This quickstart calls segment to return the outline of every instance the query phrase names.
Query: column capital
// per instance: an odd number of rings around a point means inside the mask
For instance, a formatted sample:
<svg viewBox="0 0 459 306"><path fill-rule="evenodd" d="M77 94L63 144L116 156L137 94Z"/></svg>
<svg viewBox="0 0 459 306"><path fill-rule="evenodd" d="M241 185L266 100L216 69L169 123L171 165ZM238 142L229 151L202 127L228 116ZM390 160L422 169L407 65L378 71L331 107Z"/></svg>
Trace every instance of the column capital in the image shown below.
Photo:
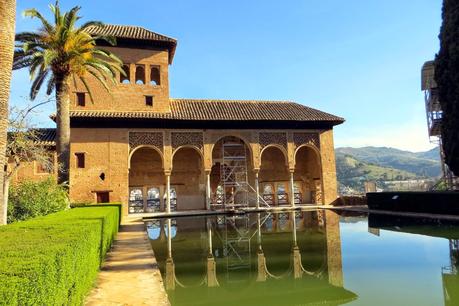
<svg viewBox="0 0 459 306"><path fill-rule="evenodd" d="M173 171L170 170L165 170L164 173L166 176L171 176L171 172Z"/></svg>

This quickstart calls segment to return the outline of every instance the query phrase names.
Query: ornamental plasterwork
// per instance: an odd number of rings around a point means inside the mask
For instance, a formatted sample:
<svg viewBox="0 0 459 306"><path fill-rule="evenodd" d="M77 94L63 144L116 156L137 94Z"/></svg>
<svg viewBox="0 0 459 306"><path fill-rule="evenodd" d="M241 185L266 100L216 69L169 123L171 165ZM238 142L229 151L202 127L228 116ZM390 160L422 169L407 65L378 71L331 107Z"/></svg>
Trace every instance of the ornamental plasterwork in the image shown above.
<svg viewBox="0 0 459 306"><path fill-rule="evenodd" d="M130 132L129 135L129 141L130 149L131 151L137 147L142 145L146 145L153 146L157 148L162 152L163 152L163 133L161 132Z"/></svg>
<svg viewBox="0 0 459 306"><path fill-rule="evenodd" d="M201 132L173 132L171 133L171 137L172 149L174 150L182 146L187 145L195 146L201 150L203 149L203 133Z"/></svg>
<svg viewBox="0 0 459 306"><path fill-rule="evenodd" d="M319 135L316 133L293 133L293 141L296 148L300 147L302 145L306 144L314 146L318 149L320 149L320 144Z"/></svg>
<svg viewBox="0 0 459 306"><path fill-rule="evenodd" d="M287 149L287 134L282 132L262 132L260 133L259 134L259 140L260 148L262 149L267 146L272 144L279 145Z"/></svg>

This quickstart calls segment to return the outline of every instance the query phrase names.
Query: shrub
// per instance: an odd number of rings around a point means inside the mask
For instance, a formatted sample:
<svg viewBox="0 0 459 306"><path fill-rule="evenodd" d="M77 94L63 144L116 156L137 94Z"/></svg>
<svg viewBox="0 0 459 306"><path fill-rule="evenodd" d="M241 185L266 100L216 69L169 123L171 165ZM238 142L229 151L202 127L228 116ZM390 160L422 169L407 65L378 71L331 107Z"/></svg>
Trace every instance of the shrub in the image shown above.
<svg viewBox="0 0 459 306"><path fill-rule="evenodd" d="M39 216L43 216L52 213L66 209L69 205L69 201L66 189L62 186L57 184L51 177L47 179L39 182L29 181L25 181L10 187L8 203L8 223L25 220Z"/></svg>
<svg viewBox="0 0 459 306"><path fill-rule="evenodd" d="M22 222L0 227L0 286L0 305L82 305L85 296L92 287L103 259L111 244L118 230L120 214L120 205L101 205L68 210Z"/></svg>

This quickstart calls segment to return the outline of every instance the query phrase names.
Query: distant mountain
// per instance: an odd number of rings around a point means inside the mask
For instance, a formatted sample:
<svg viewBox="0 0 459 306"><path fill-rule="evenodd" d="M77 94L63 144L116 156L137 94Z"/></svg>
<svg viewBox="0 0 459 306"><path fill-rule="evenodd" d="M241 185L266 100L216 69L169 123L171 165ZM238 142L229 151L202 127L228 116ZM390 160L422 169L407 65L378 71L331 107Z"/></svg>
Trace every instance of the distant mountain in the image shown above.
<svg viewBox="0 0 459 306"><path fill-rule="evenodd" d="M382 167L395 169L415 174L420 177L438 177L441 173L439 157L439 149L437 148L424 152L417 153L386 147L365 147L359 148L344 147L335 149L337 160L346 156L350 156L358 161L373 164Z"/></svg>
<svg viewBox="0 0 459 306"><path fill-rule="evenodd" d="M402 170L393 168L380 166L372 163L368 163L357 159L350 155L343 155L339 154L336 159L337 175L338 182L342 188L344 186L363 193L364 183L366 181L372 181L379 182L378 186L382 187L382 182L395 180L399 181L403 180L418 179L419 177L417 174Z"/></svg>

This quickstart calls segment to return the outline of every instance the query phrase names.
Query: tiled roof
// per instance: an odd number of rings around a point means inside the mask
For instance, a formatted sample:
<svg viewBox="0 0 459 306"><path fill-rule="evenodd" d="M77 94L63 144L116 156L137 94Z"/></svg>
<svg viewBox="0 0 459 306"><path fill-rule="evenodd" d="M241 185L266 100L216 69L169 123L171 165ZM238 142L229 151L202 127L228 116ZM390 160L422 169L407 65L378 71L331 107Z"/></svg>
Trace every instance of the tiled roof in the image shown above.
<svg viewBox="0 0 459 306"><path fill-rule="evenodd" d="M85 31L94 36L100 35L107 36L112 36L118 39L126 39L139 40L146 41L154 43L159 43L163 45L167 46L170 52L170 63L174 55L177 43L176 39L154 32L138 26L120 25L105 24L102 26L91 26L87 27Z"/></svg>
<svg viewBox="0 0 459 306"><path fill-rule="evenodd" d="M178 99L171 99L171 113L161 113L146 111L91 111L79 110L70 112L71 117L114 118L131 118L185 120L208 121L290 121L328 122L334 125L344 122L344 119L297 103L284 101L255 101L233 100L212 100Z"/></svg>
<svg viewBox="0 0 459 306"><path fill-rule="evenodd" d="M37 137L38 138L40 139L40 144L45 145L55 145L56 133L56 129L54 128L38 128L36 129L35 129Z"/></svg>
<svg viewBox="0 0 459 306"><path fill-rule="evenodd" d="M57 143L55 143L56 135L56 129L54 128L37 128L33 129L35 133L35 136L39 139L38 144L46 146L53 146ZM9 132L9 136L10 134L12 132Z"/></svg>

